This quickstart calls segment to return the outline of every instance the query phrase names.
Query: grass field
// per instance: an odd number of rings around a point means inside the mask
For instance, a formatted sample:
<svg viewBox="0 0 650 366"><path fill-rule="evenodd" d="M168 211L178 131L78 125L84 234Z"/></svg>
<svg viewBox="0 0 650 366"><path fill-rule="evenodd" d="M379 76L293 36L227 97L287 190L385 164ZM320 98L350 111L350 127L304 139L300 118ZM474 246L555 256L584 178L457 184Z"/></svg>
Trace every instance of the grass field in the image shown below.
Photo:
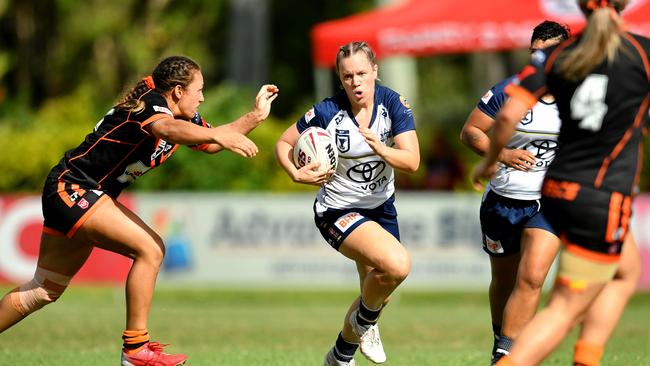
<svg viewBox="0 0 650 366"><path fill-rule="evenodd" d="M189 354L188 365L281 365L285 366L322 365L323 356L335 340L346 308L356 294L342 291L198 290L158 289L151 316L150 332L155 340L172 344L168 351ZM120 337L124 324L124 311L122 289L73 286L58 302L42 310L0 335L0 365L75 365L94 366L119 364ZM491 346L491 331L486 295L482 293L431 293L403 291L395 295L394 300L381 317L381 332L388 358L386 365L427 365L432 366L487 365ZM631 302L604 356L602 366L631 366L650 365L650 294L637 294ZM544 365L570 365L573 336L568 338ZM370 364L359 353L356 358L359 366Z"/></svg>

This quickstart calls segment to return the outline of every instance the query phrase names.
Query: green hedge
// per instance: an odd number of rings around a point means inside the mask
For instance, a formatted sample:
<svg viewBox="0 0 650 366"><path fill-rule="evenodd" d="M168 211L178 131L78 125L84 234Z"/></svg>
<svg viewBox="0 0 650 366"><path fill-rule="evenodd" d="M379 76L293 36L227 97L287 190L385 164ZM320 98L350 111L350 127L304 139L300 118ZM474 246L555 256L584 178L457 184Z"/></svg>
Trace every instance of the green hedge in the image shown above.
<svg viewBox="0 0 650 366"><path fill-rule="evenodd" d="M57 163L66 150L76 147L93 128L109 106L95 108L88 93L80 90L68 97L52 99L34 114L13 111L0 118L0 145L4 146L3 173L0 177L0 192L37 192L41 190L44 179L51 167ZM149 172L143 177L137 180L130 189L137 190L224 190L245 191L268 190L310 190L308 186L294 184L275 161L274 147L278 137L296 119L280 120L272 116L248 136L259 146L260 153L250 160L226 151L213 155L196 152L186 147L179 148L171 159L162 166ZM237 89L225 84L206 91L206 102L201 107L201 114L214 125L228 123L252 108L256 91Z"/></svg>

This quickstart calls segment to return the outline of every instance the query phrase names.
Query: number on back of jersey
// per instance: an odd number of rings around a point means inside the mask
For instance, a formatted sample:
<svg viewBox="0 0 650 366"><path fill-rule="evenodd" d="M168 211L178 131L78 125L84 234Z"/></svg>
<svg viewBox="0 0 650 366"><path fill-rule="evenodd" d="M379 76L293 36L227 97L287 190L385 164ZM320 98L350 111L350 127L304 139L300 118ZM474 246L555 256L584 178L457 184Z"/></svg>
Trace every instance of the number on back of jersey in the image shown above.
<svg viewBox="0 0 650 366"><path fill-rule="evenodd" d="M608 110L608 107L605 101L608 83L608 76L604 75L592 74L587 77L577 88L571 100L571 117L576 120L580 121L578 126L583 129L594 131L600 130L604 117Z"/></svg>

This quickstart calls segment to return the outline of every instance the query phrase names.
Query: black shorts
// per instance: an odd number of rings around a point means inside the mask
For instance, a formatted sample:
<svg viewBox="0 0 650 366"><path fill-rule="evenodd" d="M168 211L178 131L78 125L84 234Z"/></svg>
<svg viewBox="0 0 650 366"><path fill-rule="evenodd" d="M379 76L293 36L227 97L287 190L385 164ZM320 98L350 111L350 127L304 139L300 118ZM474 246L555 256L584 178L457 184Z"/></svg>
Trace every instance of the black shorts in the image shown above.
<svg viewBox="0 0 650 366"><path fill-rule="evenodd" d="M546 218L559 233L565 245L566 249L580 256L603 262L617 261L620 255L623 242L628 230L631 216L632 197L624 195L618 192L607 192L573 182L559 181L547 178L543 186L542 209Z"/></svg>
<svg viewBox="0 0 650 366"><path fill-rule="evenodd" d="M51 235L63 235L72 238L78 229L88 218L97 207L110 198L104 192L97 190L83 188L76 184L67 183L62 181L48 181L45 185L42 197L42 209L44 218L43 231Z"/></svg>

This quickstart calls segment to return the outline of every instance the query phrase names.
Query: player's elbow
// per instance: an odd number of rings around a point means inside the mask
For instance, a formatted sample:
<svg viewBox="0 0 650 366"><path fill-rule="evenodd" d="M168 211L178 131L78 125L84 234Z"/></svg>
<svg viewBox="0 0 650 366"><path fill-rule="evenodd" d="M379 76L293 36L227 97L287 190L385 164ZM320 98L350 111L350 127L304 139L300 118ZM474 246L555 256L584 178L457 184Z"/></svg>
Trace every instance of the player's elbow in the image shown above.
<svg viewBox="0 0 650 366"><path fill-rule="evenodd" d="M465 127L464 126L460 133L459 138L462 144L463 143L464 145L468 145L469 138Z"/></svg>
<svg viewBox="0 0 650 366"><path fill-rule="evenodd" d="M407 173L412 174L416 172L419 168L420 162L420 158L418 154L407 161L405 165L402 170Z"/></svg>
<svg viewBox="0 0 650 366"><path fill-rule="evenodd" d="M151 132L155 137L166 141L171 143L175 143L174 138L176 129L173 122L171 123L166 119L160 120L151 124Z"/></svg>

